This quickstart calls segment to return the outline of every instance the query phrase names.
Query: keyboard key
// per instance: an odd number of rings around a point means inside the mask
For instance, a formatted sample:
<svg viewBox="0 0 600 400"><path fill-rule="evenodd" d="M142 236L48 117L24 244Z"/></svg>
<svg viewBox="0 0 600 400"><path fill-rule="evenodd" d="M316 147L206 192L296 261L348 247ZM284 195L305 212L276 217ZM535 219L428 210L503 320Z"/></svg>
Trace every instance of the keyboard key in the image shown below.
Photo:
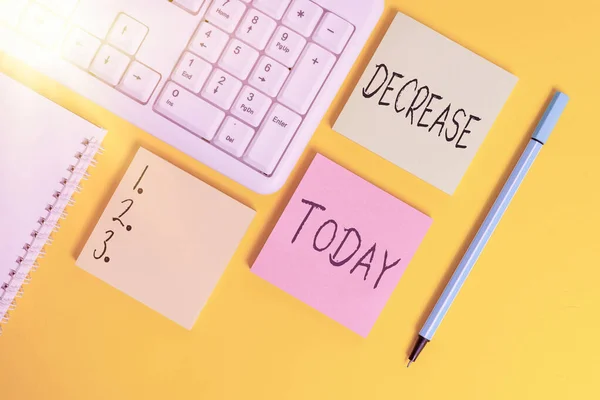
<svg viewBox="0 0 600 400"><path fill-rule="evenodd" d="M88 69L92 60L101 44L101 40L79 28L73 28L68 35L63 45L62 54L66 60L84 69Z"/></svg>
<svg viewBox="0 0 600 400"><path fill-rule="evenodd" d="M298 57L306 45L306 41L303 37L286 27L280 26L277 30L266 50L266 54L290 68L294 65Z"/></svg>
<svg viewBox="0 0 600 400"><path fill-rule="evenodd" d="M307 47L296 66L293 70L290 78L284 87L278 99L281 103L289 107L294 111L304 115L307 112L334 65L336 61L335 56L331 53L317 45L311 43Z"/></svg>
<svg viewBox="0 0 600 400"><path fill-rule="evenodd" d="M205 16L207 20L229 33L233 33L235 29L242 17L247 7L240 0L215 0Z"/></svg>
<svg viewBox="0 0 600 400"><path fill-rule="evenodd" d="M19 18L25 7L28 3L28 0L0 0L0 24L4 23L14 27L18 24Z"/></svg>
<svg viewBox="0 0 600 400"><path fill-rule="evenodd" d="M194 95L178 85L172 82L168 82L155 105L155 110L160 114L164 116L195 134L208 140L212 140L223 120L225 116L224 112L218 109L204 100Z"/></svg>
<svg viewBox="0 0 600 400"><path fill-rule="evenodd" d="M90 72L107 83L113 86L117 85L127 68L130 61L129 57L111 46L107 45L103 45L96 55L90 67Z"/></svg>
<svg viewBox="0 0 600 400"><path fill-rule="evenodd" d="M236 157L240 157L242 156L253 137L255 132L253 129L232 117L227 117L218 133L214 143L219 147Z"/></svg>
<svg viewBox="0 0 600 400"><path fill-rule="evenodd" d="M186 10L194 14L198 13L201 7L204 2L204 0L173 0L173 4L174 3L180 6Z"/></svg>
<svg viewBox="0 0 600 400"><path fill-rule="evenodd" d="M199 93L210 74L212 70L212 65L199 57L186 51L178 64L172 75L172 79L176 82L195 93Z"/></svg>
<svg viewBox="0 0 600 400"><path fill-rule="evenodd" d="M253 6L264 12L268 15L278 20L281 19L290 3L291 0L254 0Z"/></svg>
<svg viewBox="0 0 600 400"><path fill-rule="evenodd" d="M287 147L301 122L301 117L288 109L276 103L271 110L244 158L247 163L268 175L272 174Z"/></svg>
<svg viewBox="0 0 600 400"><path fill-rule="evenodd" d="M132 55L136 53L148 32L148 27L125 14L121 13L113 25L108 35L107 40L110 44L128 54Z"/></svg>
<svg viewBox="0 0 600 400"><path fill-rule="evenodd" d="M242 86L242 82L234 77L219 69L216 69L209 79L201 94L204 98L224 109L228 110L238 94Z"/></svg>
<svg viewBox="0 0 600 400"><path fill-rule="evenodd" d="M243 80L247 78L250 72L254 66L260 54L254 49L248 45L236 39L233 39L224 52L219 63L220 66L226 71Z"/></svg>
<svg viewBox="0 0 600 400"><path fill-rule="evenodd" d="M192 40L189 47L191 51L212 63L216 63L227 43L229 39L229 35L207 22L203 22L200 26L196 34Z"/></svg>
<svg viewBox="0 0 600 400"><path fill-rule="evenodd" d="M45 6L55 13L62 17L67 18L72 14L79 0L36 0L36 2L41 4Z"/></svg>
<svg viewBox="0 0 600 400"><path fill-rule="evenodd" d="M264 49L266 45L277 25L277 24L274 20L262 13L252 8L246 15L244 19L238 28L237 33L238 38L260 50Z"/></svg>
<svg viewBox="0 0 600 400"><path fill-rule="evenodd" d="M270 96L276 97L291 71L286 67L268 57L263 56L257 65L250 78L249 79L249 83L253 86L262 91Z"/></svg>
<svg viewBox="0 0 600 400"><path fill-rule="evenodd" d="M340 54L346 45L354 30L353 25L334 14L330 13L327 13L314 34L313 39L316 43L331 51L336 54Z"/></svg>
<svg viewBox="0 0 600 400"><path fill-rule="evenodd" d="M19 30L24 34L42 46L47 47L51 46L62 37L65 27L65 20L59 17L47 9L35 3L31 3L26 9L21 18L19 25Z"/></svg>
<svg viewBox="0 0 600 400"><path fill-rule="evenodd" d="M118 87L120 91L128 95L141 103L146 104L149 100L159 82L161 77L159 73L144 65L137 61L133 61L125 74Z"/></svg>
<svg viewBox="0 0 600 400"><path fill-rule="evenodd" d="M314 3L308 0L294 0L290 8L289 8L282 21L284 25L288 26L297 32L305 36L310 36L314 30L323 13L323 9Z"/></svg>
<svg viewBox="0 0 600 400"><path fill-rule="evenodd" d="M237 100L231 110L232 113L243 121L255 127L259 126L272 103L271 99L257 90L248 86L246 86L239 95Z"/></svg>

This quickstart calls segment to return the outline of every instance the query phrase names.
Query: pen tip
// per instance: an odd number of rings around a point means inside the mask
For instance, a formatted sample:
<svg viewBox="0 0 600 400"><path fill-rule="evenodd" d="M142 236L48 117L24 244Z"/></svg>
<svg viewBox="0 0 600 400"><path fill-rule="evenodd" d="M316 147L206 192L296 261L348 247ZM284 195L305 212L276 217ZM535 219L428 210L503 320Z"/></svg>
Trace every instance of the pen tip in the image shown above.
<svg viewBox="0 0 600 400"><path fill-rule="evenodd" d="M412 362L412 360L409 360L408 365L407 363L407 368L410 367L410 366Z"/></svg>

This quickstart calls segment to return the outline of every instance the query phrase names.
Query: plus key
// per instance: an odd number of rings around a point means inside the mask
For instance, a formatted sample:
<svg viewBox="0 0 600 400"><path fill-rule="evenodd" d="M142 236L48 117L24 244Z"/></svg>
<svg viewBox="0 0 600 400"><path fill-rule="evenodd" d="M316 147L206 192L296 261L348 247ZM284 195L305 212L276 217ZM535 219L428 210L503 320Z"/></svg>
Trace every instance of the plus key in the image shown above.
<svg viewBox="0 0 600 400"><path fill-rule="evenodd" d="M298 63L294 69L290 78L284 87L278 99L280 102L299 114L306 114L316 96L320 90L336 61L335 57L332 53L313 43L310 43L302 54Z"/></svg>

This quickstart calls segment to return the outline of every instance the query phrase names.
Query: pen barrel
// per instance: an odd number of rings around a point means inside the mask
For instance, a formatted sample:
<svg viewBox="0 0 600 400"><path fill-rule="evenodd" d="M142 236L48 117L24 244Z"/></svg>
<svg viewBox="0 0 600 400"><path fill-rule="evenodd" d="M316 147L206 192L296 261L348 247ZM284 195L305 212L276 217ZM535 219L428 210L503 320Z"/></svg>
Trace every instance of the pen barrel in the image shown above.
<svg viewBox="0 0 600 400"><path fill-rule="evenodd" d="M542 143L532 138L529 143L493 205L476 235L434 308L419 334L430 341L464 283L507 208L542 147Z"/></svg>

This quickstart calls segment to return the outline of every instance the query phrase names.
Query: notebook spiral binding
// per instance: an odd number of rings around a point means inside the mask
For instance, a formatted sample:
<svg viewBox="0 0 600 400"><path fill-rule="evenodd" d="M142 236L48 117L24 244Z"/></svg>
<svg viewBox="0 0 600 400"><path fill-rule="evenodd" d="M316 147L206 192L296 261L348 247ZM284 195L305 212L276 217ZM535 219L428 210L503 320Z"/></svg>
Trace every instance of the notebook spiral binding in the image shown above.
<svg viewBox="0 0 600 400"><path fill-rule="evenodd" d="M55 191L50 198L51 202L46 206L44 215L37 220L38 227L31 232L31 239L22 247L22 255L18 256L6 282L2 283L0 276L0 336L2 332L2 325L9 321L11 312L16 308L16 300L22 297L24 292L23 286L31 282L31 273L39 268L38 260L45 256L45 247L53 243L52 234L60 229L59 221L66 218L65 208L76 204L72 198L75 193L79 193L81 189L80 182L89 178L88 169L95 166L97 162L95 158L97 154L103 154L104 150L95 138L82 141L83 150L74 154L74 163L68 166L65 177L60 180L59 190Z"/></svg>

